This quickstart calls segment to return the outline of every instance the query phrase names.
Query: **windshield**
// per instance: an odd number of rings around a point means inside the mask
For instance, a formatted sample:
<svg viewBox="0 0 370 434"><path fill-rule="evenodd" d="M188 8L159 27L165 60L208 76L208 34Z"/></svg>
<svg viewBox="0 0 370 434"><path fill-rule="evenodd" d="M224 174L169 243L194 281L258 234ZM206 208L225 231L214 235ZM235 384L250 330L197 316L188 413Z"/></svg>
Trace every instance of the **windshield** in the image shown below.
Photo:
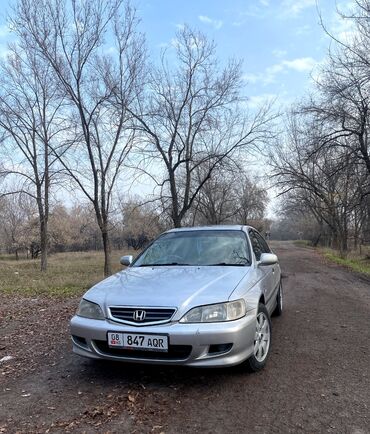
<svg viewBox="0 0 370 434"><path fill-rule="evenodd" d="M201 266L222 265L229 265L242 266L250 264L250 258L247 240L244 232L237 230L197 230L195 231L183 231L166 233L153 242L138 258L133 265L135 267L141 266L180 265L197 265Z"/></svg>

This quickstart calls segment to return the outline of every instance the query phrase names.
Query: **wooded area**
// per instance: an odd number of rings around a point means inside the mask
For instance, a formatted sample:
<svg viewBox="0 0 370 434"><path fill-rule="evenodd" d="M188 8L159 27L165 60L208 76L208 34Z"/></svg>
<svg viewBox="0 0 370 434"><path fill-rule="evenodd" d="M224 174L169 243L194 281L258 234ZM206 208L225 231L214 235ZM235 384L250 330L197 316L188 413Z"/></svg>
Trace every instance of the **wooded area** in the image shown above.
<svg viewBox="0 0 370 434"><path fill-rule="evenodd" d="M216 56L216 47L206 36L186 26L176 36L175 52L163 52L159 64L147 62L144 36L139 32L136 11L127 3L120 0L60 3L56 1L20 0L14 10L10 22L18 39L1 65L0 126L3 132L1 150L2 199L1 214L4 225L2 229L2 244L6 251L17 254L26 249L32 257L41 254L41 270L47 270L47 250L103 248L105 253L105 275L111 272L110 254L112 246L119 249L124 242L137 249L166 227L200 222L211 223L252 218L262 219L267 194L246 176L244 163L247 154L270 139L274 115L268 103L255 113L247 113L244 103L241 63L232 61L222 66ZM150 198L131 198L121 191L120 184L129 168L152 179L157 188ZM59 198L71 191L77 191L79 205L71 205ZM226 188L230 197L225 201L220 195Z"/></svg>
<svg viewBox="0 0 370 434"><path fill-rule="evenodd" d="M124 0L91 1L19 0L10 14L9 25L16 38L9 48L9 54L0 62L0 249L6 254L41 257L41 270L46 271L48 252L103 249L105 254L104 274L111 274L111 250L126 247L138 249L166 228L187 225L230 223L251 224L263 231L270 230L271 223L266 219L267 189L277 187L281 198L279 210L271 228L277 238L301 238L338 249L342 255L370 241L370 185L369 128L370 0L357 0L352 14L342 17L351 22L354 30L346 41L339 40L333 35L329 54L317 75L311 94L283 115L269 101L256 109L249 108L241 61L220 62L214 42L198 31L187 26L180 27L170 49L163 50L160 59L150 59L136 10ZM251 174L249 163L258 154L260 166L269 164L273 175L260 185ZM125 184L142 178L152 183L153 193L144 197L130 195Z"/></svg>
<svg viewBox="0 0 370 434"><path fill-rule="evenodd" d="M328 32L323 22L323 29L332 40L328 56L318 72L312 91L301 103L295 105L287 115L285 136L271 154L274 177L283 197L282 212L289 224L296 223L302 238L311 240L314 245L324 244L340 251L341 256L345 257L349 250L370 242L370 166L369 143L370 38L370 2L366 0L354 1L354 8L351 14L341 16L351 23L352 31L346 40L340 40Z"/></svg>

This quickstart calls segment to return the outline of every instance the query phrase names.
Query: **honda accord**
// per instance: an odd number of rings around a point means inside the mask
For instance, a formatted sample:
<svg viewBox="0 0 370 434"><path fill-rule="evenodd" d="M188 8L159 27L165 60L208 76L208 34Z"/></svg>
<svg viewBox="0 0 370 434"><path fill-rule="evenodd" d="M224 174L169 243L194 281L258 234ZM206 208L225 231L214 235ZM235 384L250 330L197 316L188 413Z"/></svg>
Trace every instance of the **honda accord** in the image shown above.
<svg viewBox="0 0 370 434"><path fill-rule="evenodd" d="M86 292L70 325L74 353L90 358L133 362L211 367L233 366L243 362L254 372L264 367L269 353L271 340L271 314L282 314L282 296L281 273L277 258L259 232L249 226L236 226L232 225L172 229L162 234L135 259L131 256L123 256L120 263L128 268L98 283Z"/></svg>

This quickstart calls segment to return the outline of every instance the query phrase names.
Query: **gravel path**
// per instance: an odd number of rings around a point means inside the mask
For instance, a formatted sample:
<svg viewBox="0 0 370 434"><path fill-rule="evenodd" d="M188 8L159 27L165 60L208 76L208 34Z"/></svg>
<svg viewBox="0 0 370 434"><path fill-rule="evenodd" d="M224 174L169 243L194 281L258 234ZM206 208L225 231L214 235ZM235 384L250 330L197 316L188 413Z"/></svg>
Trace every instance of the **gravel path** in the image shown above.
<svg viewBox="0 0 370 434"><path fill-rule="evenodd" d="M108 433L308 433L338 433L361 434L370 433L370 280L329 263L313 250L297 247L289 243L279 243L276 248L284 275L285 309L282 317L273 318L273 342L270 357L266 369L257 374L248 374L240 367L222 370L202 370L107 363L94 363L75 356L70 351L67 323L77 304L77 299L57 302L44 299L16 299L0 295L0 358L11 354L14 358L0 364L0 433L43 433L47 432Z"/></svg>

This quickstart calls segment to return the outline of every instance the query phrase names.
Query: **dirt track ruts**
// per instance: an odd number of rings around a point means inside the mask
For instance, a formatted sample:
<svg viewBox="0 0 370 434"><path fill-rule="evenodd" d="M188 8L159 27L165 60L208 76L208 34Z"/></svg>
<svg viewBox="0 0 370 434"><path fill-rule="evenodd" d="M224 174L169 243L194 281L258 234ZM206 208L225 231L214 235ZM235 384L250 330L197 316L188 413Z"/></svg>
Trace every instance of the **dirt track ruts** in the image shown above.
<svg viewBox="0 0 370 434"><path fill-rule="evenodd" d="M48 300L13 300L8 296L0 296L1 310L5 319L1 323L0 338L7 337L0 344L0 358L8 352L12 337L31 327L33 331L27 338L27 344L15 359L0 365L0 432L13 433L53 432L120 433L129 432L180 433L327 433L370 434L370 280L327 262L314 250L297 247L290 243L281 243L276 246L284 276L285 308L283 317L273 318L273 344L266 369L256 374L245 373L241 368L206 370L90 362L71 354L66 320L75 308L76 300L63 301L58 305ZM40 307L55 313L55 323L51 326L37 318ZM45 335L52 350L40 355L39 349ZM12 363L20 367L12 371Z"/></svg>

